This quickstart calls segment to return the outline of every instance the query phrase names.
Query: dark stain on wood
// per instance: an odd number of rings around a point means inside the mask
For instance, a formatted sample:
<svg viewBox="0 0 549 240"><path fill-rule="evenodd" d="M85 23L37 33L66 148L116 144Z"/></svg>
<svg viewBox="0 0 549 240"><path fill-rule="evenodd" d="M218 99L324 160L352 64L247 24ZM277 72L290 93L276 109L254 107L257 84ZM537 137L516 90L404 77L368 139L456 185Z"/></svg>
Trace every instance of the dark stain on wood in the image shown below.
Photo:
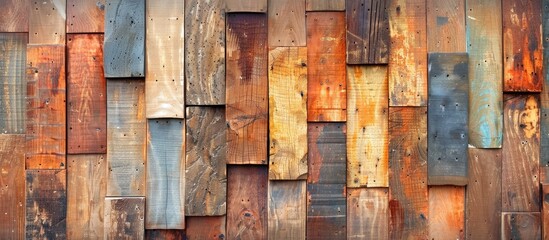
<svg viewBox="0 0 549 240"><path fill-rule="evenodd" d="M347 64L384 64L388 63L390 39L389 32L389 21L387 8L388 4L388 0L346 0L346 11L347 33L346 37L347 57Z"/></svg>
<svg viewBox="0 0 549 240"><path fill-rule="evenodd" d="M188 237L186 238L185 236L186 232L185 230L171 229L146 229L145 232L145 239L150 240L178 240L189 239Z"/></svg>
<svg viewBox="0 0 549 240"><path fill-rule="evenodd" d="M539 212L516 212L512 213L502 213L502 223L501 227L502 237L501 239L524 239L541 240L541 220Z"/></svg>
<svg viewBox="0 0 549 240"><path fill-rule="evenodd" d="M104 238L109 240L122 239L144 239L144 235L145 228L144 224L145 212L145 197L131 197L125 198L107 197L105 200L105 229Z"/></svg>
<svg viewBox="0 0 549 240"><path fill-rule="evenodd" d="M0 33L0 79L2 79L0 86L0 131L4 134L25 134L25 110L26 90L27 88L25 79L26 59L26 47L28 40L28 33ZM1 29L2 24L0 24Z"/></svg>
<svg viewBox="0 0 549 240"><path fill-rule="evenodd" d="M186 240L222 240L226 239L226 216L198 216L196 217L186 217Z"/></svg>

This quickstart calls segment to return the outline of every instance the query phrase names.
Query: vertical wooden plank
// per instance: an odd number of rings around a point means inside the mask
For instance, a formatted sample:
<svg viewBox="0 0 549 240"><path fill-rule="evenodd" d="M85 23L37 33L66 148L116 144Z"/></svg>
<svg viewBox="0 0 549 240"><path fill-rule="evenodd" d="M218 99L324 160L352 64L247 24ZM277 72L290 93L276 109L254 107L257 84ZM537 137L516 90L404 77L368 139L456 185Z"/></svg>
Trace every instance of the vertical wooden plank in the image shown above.
<svg viewBox="0 0 549 240"><path fill-rule="evenodd" d="M518 95L506 94L504 97L504 145L502 155L502 211L506 212L527 211L534 211L536 212L540 210L539 185L539 142L540 135L539 126L539 96L526 94Z"/></svg>
<svg viewBox="0 0 549 240"><path fill-rule="evenodd" d="M308 161L309 166L307 184L307 238L316 239L346 239L346 212L346 172L346 128L344 123L310 123L308 126Z"/></svg>
<svg viewBox="0 0 549 240"><path fill-rule="evenodd" d="M28 27L29 37L29 44L65 44L66 0L50 0L48 1L30 1L29 28Z"/></svg>
<svg viewBox="0 0 549 240"><path fill-rule="evenodd" d="M268 171L266 166L249 165L249 166L233 165L228 167L227 190L227 239L267 239L267 206L267 193Z"/></svg>
<svg viewBox="0 0 549 240"><path fill-rule="evenodd" d="M464 217L465 201L465 187L459 186L433 186L429 188L429 239L465 239L465 221Z"/></svg>
<svg viewBox="0 0 549 240"><path fill-rule="evenodd" d="M186 216L199 216L222 215L226 214L226 192L227 184L226 161L226 134L227 130L225 118L224 108L204 107L187 107L186 112L186 163L185 210Z"/></svg>
<svg viewBox="0 0 549 240"><path fill-rule="evenodd" d="M306 181L297 180L299 181L269 181L268 188L268 239L276 240L281 239L305 239L306 235Z"/></svg>
<svg viewBox="0 0 549 240"><path fill-rule="evenodd" d="M549 183L549 72L546 68L543 73L544 86L540 95L541 103L541 110L540 125L541 129L540 144L540 183ZM543 66L549 66L549 0L542 0L542 21L543 61Z"/></svg>
<svg viewBox="0 0 549 240"><path fill-rule="evenodd" d="M268 91L267 66L268 62L267 39L267 19L265 14L244 14L228 14L227 18L226 89L226 117L228 124L228 164L267 164L268 103L267 101Z"/></svg>
<svg viewBox="0 0 549 240"><path fill-rule="evenodd" d="M105 209L104 214L104 239L114 240L115 239L144 239L144 221L145 197L130 197L126 198L106 197L104 204Z"/></svg>
<svg viewBox="0 0 549 240"><path fill-rule="evenodd" d="M186 91L185 100L187 105L221 105L225 104L225 27L226 23L225 18L225 0L212 0L208 1L198 0L185 0L185 65Z"/></svg>
<svg viewBox="0 0 549 240"><path fill-rule="evenodd" d="M124 77L141 77L145 76L144 56L145 38L145 0L106 0L105 14L104 65L105 75L107 78Z"/></svg>
<svg viewBox="0 0 549 240"><path fill-rule="evenodd" d="M1 0L0 3L3 7L3 11L0 15L0 32L29 32L29 15L30 11L31 1L9 0Z"/></svg>
<svg viewBox="0 0 549 240"><path fill-rule="evenodd" d="M549 239L549 185L545 184L543 184L542 186L541 184L542 190L542 201L543 201L541 213L541 219L542 235L543 239Z"/></svg>
<svg viewBox="0 0 549 240"><path fill-rule="evenodd" d="M390 39L389 29L388 8L388 1L384 0L346 0L346 25L347 29L346 36L346 54L347 64L388 64Z"/></svg>
<svg viewBox="0 0 549 240"><path fill-rule="evenodd" d="M426 12L426 0L395 0L390 2L388 7L391 45L389 53L389 84L390 106L425 106L427 99L427 67Z"/></svg>
<svg viewBox="0 0 549 240"><path fill-rule="evenodd" d="M271 50L269 56L269 139L270 146L269 157L270 164L269 169L269 179L285 180L306 179L307 169L307 81L307 52L306 48L288 47L278 47Z"/></svg>
<svg viewBox="0 0 549 240"><path fill-rule="evenodd" d="M66 170L26 170L26 221L25 226L26 230L25 239L66 239L66 215L67 207L66 202L67 198L66 189Z"/></svg>
<svg viewBox="0 0 549 240"><path fill-rule="evenodd" d="M69 34L67 42L67 78L68 90L67 94L68 106L67 112L68 118L67 150L69 154L92 153L106 153L107 142L106 123L106 82L103 71L103 34Z"/></svg>
<svg viewBox="0 0 549 240"><path fill-rule="evenodd" d="M202 216L200 217L186 217L186 239L191 240L202 240L204 239L216 240L226 239L226 216L210 216L206 217Z"/></svg>
<svg viewBox="0 0 549 240"><path fill-rule="evenodd" d="M187 238L189 237L185 238L185 230L181 230L175 229L171 230L159 229L145 229L145 239L150 240L176 240L189 239Z"/></svg>
<svg viewBox="0 0 549 240"><path fill-rule="evenodd" d="M185 187L185 158L184 154L185 148L185 132L184 121L179 119L148 119L147 150L147 159L146 218L145 225L147 229L184 229Z"/></svg>
<svg viewBox="0 0 549 240"><path fill-rule="evenodd" d="M29 45L27 49L27 73L26 146L26 169L60 169L65 168L66 138L66 97L65 92L66 88L65 69L65 49L63 45Z"/></svg>
<svg viewBox="0 0 549 240"><path fill-rule="evenodd" d="M67 238L72 239L103 239L104 229L103 215L104 209L104 200L106 192L106 177L107 173L105 154L91 154L89 155L68 155L67 162L67 190L68 194L67 205Z"/></svg>
<svg viewBox="0 0 549 240"><path fill-rule="evenodd" d="M502 235L502 239L541 239L542 234L541 231L540 212L515 212L513 213L502 213L502 223L501 227Z"/></svg>
<svg viewBox="0 0 549 240"><path fill-rule="evenodd" d="M427 52L466 52L465 0L427 0L426 6L427 8Z"/></svg>
<svg viewBox="0 0 549 240"><path fill-rule="evenodd" d="M25 133L25 115L26 83L25 75L26 59L26 45L28 41L28 33L0 33L0 132L4 134L21 134Z"/></svg>
<svg viewBox="0 0 549 240"><path fill-rule="evenodd" d="M347 220L348 224L347 229L347 239L388 239L389 219L389 209L388 188L356 188L356 189L347 189L347 199L348 203L347 214Z"/></svg>
<svg viewBox="0 0 549 240"><path fill-rule="evenodd" d="M467 125L468 117L468 62L467 53L431 53L429 56L429 88L428 111L428 185L454 185L463 186L467 184L468 168L467 156L468 140L468 129Z"/></svg>
<svg viewBox="0 0 549 240"><path fill-rule="evenodd" d="M66 28L68 33L104 33L104 22L105 0L67 0L67 24Z"/></svg>
<svg viewBox="0 0 549 240"><path fill-rule="evenodd" d="M269 32L268 35L269 39L268 40L269 47L290 46L306 46L305 0L278 0L274 1L269 1L268 12L268 28Z"/></svg>
<svg viewBox="0 0 549 240"><path fill-rule="evenodd" d="M184 49L184 0L166 0L164 1L146 1L146 9L147 21L146 28L146 70L146 114L147 118L184 118Z"/></svg>
<svg viewBox="0 0 549 240"><path fill-rule="evenodd" d="M501 1L470 0L466 0L467 12L466 26L467 46L467 51L469 54L469 86L470 90L469 97L470 106L469 121L469 143L475 147L480 148L501 148L502 144L503 111L502 98L502 81L503 77L502 60L502 34Z"/></svg>
<svg viewBox="0 0 549 240"><path fill-rule="evenodd" d="M267 7L268 5L267 0L225 0L226 4L226 11L229 12L267 12Z"/></svg>
<svg viewBox="0 0 549 240"><path fill-rule="evenodd" d="M394 107L389 109L389 191L390 197L389 206L390 212L389 233L390 239L428 239L428 224L429 214L428 209L427 168L427 107L413 108L404 108Z"/></svg>
<svg viewBox="0 0 549 240"><path fill-rule="evenodd" d="M345 13L339 12L312 12L307 14L307 44L308 74L308 121L346 121L346 95L345 50Z"/></svg>
<svg viewBox="0 0 549 240"><path fill-rule="evenodd" d="M107 196L145 196L146 133L145 105L144 98L145 85L143 80L109 80L107 82L107 141L108 145L107 152L108 176L107 185Z"/></svg>
<svg viewBox="0 0 549 240"><path fill-rule="evenodd" d="M344 11L346 6L345 7L346 1L344 0L306 0L306 11Z"/></svg>
<svg viewBox="0 0 549 240"><path fill-rule="evenodd" d="M0 169L2 170L0 173L0 202L3 202L0 206L0 236L7 239L24 239L25 211L22 204L25 200L25 193L23 190L25 187L25 165L24 158L25 150L21 147L24 143L25 139L25 135L0 135Z"/></svg>

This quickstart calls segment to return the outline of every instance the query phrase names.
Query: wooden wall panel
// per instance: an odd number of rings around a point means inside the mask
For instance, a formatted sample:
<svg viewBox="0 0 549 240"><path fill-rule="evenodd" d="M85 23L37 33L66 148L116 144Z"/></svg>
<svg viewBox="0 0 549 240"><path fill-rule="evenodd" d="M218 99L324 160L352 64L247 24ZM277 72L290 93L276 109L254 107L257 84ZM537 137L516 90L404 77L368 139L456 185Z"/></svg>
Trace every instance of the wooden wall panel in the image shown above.
<svg viewBox="0 0 549 240"><path fill-rule="evenodd" d="M502 213L502 223L501 227L502 235L502 239L541 239L542 234L541 231L540 212L515 212L513 213Z"/></svg>
<svg viewBox="0 0 549 240"><path fill-rule="evenodd" d="M25 133L25 117L26 81L25 77L26 63L26 47L28 40L28 33L0 33L0 78L2 82L0 85L0 133L7 134L21 134ZM4 25L0 24L0 28Z"/></svg>
<svg viewBox="0 0 549 240"><path fill-rule="evenodd" d="M25 211L23 203L25 202L25 163L24 158L25 150L20 146L24 145L25 135L0 135L0 169L2 170L0 173L0 202L3 202L0 206L0 237L8 239L23 239L25 231Z"/></svg>
<svg viewBox="0 0 549 240"><path fill-rule="evenodd" d="M2 0L1 2L3 9L2 14L0 14L0 32L29 32L29 15L30 11L31 1L9 0Z"/></svg>
<svg viewBox="0 0 549 240"><path fill-rule="evenodd" d="M226 0L226 11L229 12L267 12L267 7L268 5L267 0Z"/></svg>
<svg viewBox="0 0 549 240"><path fill-rule="evenodd" d="M67 97L67 122L68 126L67 141L67 152L70 154L93 153L106 153L107 142L106 119L106 81L104 77L103 64L103 34L69 34L67 42L67 82L68 86Z"/></svg>
<svg viewBox="0 0 549 240"><path fill-rule="evenodd" d="M549 185L545 184L539 186L542 188L542 200L541 219L542 235L543 239L549 239Z"/></svg>
<svg viewBox="0 0 549 240"><path fill-rule="evenodd" d="M27 49L27 78L26 151L26 165L27 169L60 169L65 168L66 138L66 97L65 92L66 88L65 69L65 49L63 45L29 45Z"/></svg>
<svg viewBox="0 0 549 240"><path fill-rule="evenodd" d="M345 13L339 12L312 12L307 14L307 44L308 74L308 121L346 121L346 104L345 41Z"/></svg>
<svg viewBox="0 0 549 240"><path fill-rule="evenodd" d="M345 10L346 1L344 0L306 0L306 11L341 11Z"/></svg>
<svg viewBox="0 0 549 240"><path fill-rule="evenodd" d="M346 54L347 64L384 64L388 63L389 57L389 50L390 40L389 27L388 8L389 1L383 0L347 0L346 17L346 26L347 30L346 39Z"/></svg>
<svg viewBox="0 0 549 240"><path fill-rule="evenodd" d="M65 44L65 33L66 25L65 27L66 15L66 0L51 0L49 1L30 1L29 26L28 30L29 34L29 44Z"/></svg>
<svg viewBox="0 0 549 240"><path fill-rule="evenodd" d="M268 31L269 29L268 37L269 37L268 41L269 47L288 46L306 46L306 26L305 22L306 17L305 10L305 0L278 0L274 1L269 1L268 12Z"/></svg>
<svg viewBox="0 0 549 240"><path fill-rule="evenodd" d="M433 186L429 188L429 239L465 239L465 218L464 214L465 206L465 187L461 186Z"/></svg>
<svg viewBox="0 0 549 240"><path fill-rule="evenodd" d="M546 68L543 73L544 86L540 95L541 103L541 109L540 126L541 130L540 149L540 182L545 183L549 183L549 113L549 72ZM549 66L549 0L542 0L542 27L543 55L543 66Z"/></svg>
<svg viewBox="0 0 549 240"><path fill-rule="evenodd" d="M189 237L185 238L185 230L174 229L170 230L162 229L145 229L145 239L150 240L175 240L190 239Z"/></svg>
<svg viewBox="0 0 549 240"><path fill-rule="evenodd" d="M347 189L347 220L348 224L347 229L347 239L389 239L389 207L388 188L356 188L356 189Z"/></svg>
<svg viewBox="0 0 549 240"><path fill-rule="evenodd" d="M187 105L221 105L225 104L225 27L226 23L225 14L225 0L213 0L209 1L197 0L185 0L185 64L186 92L185 100Z"/></svg>
<svg viewBox="0 0 549 240"><path fill-rule="evenodd" d="M106 0L105 16L104 63L105 76L109 78L122 77L141 77L145 76L145 68L144 64L145 58L144 52L145 44L145 0Z"/></svg>
<svg viewBox="0 0 549 240"><path fill-rule="evenodd" d="M466 52L466 47L465 0L427 0L427 48L428 52Z"/></svg>
<svg viewBox="0 0 549 240"><path fill-rule="evenodd" d="M145 198L143 197L132 197L124 198L106 197L104 204L105 208L104 213L104 239L144 239Z"/></svg>
<svg viewBox="0 0 549 240"><path fill-rule="evenodd" d="M268 239L276 240L281 239L305 239L306 235L306 209L306 181L298 180L300 181L269 181L268 190Z"/></svg>
<svg viewBox="0 0 549 240"><path fill-rule="evenodd" d="M226 238L226 216L209 216L205 217L201 216L199 217L186 217L186 239L191 240L199 240L208 239L213 240L217 239L221 240Z"/></svg>
<svg viewBox="0 0 549 240"><path fill-rule="evenodd" d="M104 14L105 10L105 0L67 0L67 28L66 26L67 33L104 33L104 22L105 18Z"/></svg>
<svg viewBox="0 0 549 240"><path fill-rule="evenodd" d="M271 50L269 56L269 139L270 146L269 155L270 166L269 167L269 179L285 180L306 179L307 169L307 54L307 49L299 47L278 47Z"/></svg>
<svg viewBox="0 0 549 240"><path fill-rule="evenodd" d="M107 189L107 196L145 196L146 132L145 105L144 97L145 85L143 80L109 80L107 82L107 138L108 142L107 155L108 172Z"/></svg>
<svg viewBox="0 0 549 240"><path fill-rule="evenodd" d="M267 100L268 92L267 66L268 62L267 39L267 17L263 14L228 14L227 18L226 87L226 117L228 124L228 164L267 164L268 104Z"/></svg>
<svg viewBox="0 0 549 240"><path fill-rule="evenodd" d="M388 111L388 91L387 66L347 66L347 82L348 86L347 103L347 124L348 129L347 136L347 154L348 158L347 163L347 187L388 187Z"/></svg>

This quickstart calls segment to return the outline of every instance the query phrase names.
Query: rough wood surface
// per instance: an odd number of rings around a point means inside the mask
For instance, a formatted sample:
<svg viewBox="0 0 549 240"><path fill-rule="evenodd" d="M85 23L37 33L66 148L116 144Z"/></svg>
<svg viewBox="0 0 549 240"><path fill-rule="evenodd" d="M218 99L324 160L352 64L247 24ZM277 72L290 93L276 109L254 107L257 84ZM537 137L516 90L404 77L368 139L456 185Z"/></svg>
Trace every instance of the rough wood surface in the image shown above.
<svg viewBox="0 0 549 240"><path fill-rule="evenodd" d="M268 239L274 240L283 239L305 239L306 235L306 181L299 180L297 181L269 181L268 188Z"/></svg>
<svg viewBox="0 0 549 240"><path fill-rule="evenodd" d="M26 62L26 47L28 40L28 33L0 33L0 122L0 133L5 134L21 134L25 133L25 105L26 89L27 89L25 76Z"/></svg>
<svg viewBox="0 0 549 240"><path fill-rule="evenodd" d="M0 15L0 32L29 32L29 15L30 11L31 1L9 0L1 0L0 3L2 6L3 11Z"/></svg>
<svg viewBox="0 0 549 240"><path fill-rule="evenodd" d="M549 185L545 184L541 185L540 185L542 189L542 202L543 200L542 206L541 213L541 217L542 235L543 239L549 239Z"/></svg>
<svg viewBox="0 0 549 240"><path fill-rule="evenodd" d="M48 1L30 1L29 18L29 26L28 30L29 34L29 44L65 44L66 0L50 0ZM19 19L19 16L15 17Z"/></svg>
<svg viewBox="0 0 549 240"><path fill-rule="evenodd" d="M25 188L25 150L20 146L24 145L25 135L5 135L0 135L0 202L3 202L0 205L0 237L7 239L23 239L25 231L25 211L23 203L25 200L25 193L23 189Z"/></svg>
<svg viewBox="0 0 549 240"><path fill-rule="evenodd" d="M143 79L137 80L109 80L107 82L107 141L108 145L107 152L108 176L107 185L107 196L145 196L146 142L146 128L144 92L146 87Z"/></svg>
<svg viewBox="0 0 549 240"><path fill-rule="evenodd" d="M144 50L145 46L145 0L106 0L105 11L104 68L106 77L110 78L121 77L141 77L145 76L145 68L144 64L145 60Z"/></svg>
<svg viewBox="0 0 549 240"><path fill-rule="evenodd" d="M267 0L225 0L226 4L226 11L229 12L267 12L267 9L268 5Z"/></svg>
<svg viewBox="0 0 549 240"><path fill-rule="evenodd" d="M175 240L190 239L189 237L185 238L185 230L174 229L170 230L160 229L145 229L145 239L150 240Z"/></svg>
<svg viewBox="0 0 549 240"><path fill-rule="evenodd" d="M347 30L346 39L346 50L347 64L384 64L388 63L389 57L389 49L390 41L389 28L388 7L389 1L385 0L347 0L346 17L346 26Z"/></svg>
<svg viewBox="0 0 549 240"><path fill-rule="evenodd" d="M187 105L221 105L225 104L225 27L226 23L225 16L225 0L185 0L185 66L186 90L185 101Z"/></svg>
<svg viewBox="0 0 549 240"><path fill-rule="evenodd" d="M308 121L346 121L346 100L345 45L345 13L341 12L311 12L307 14L307 43L308 73Z"/></svg>
<svg viewBox="0 0 549 240"><path fill-rule="evenodd" d="M388 111L388 89L387 66L347 66L347 82L348 86L347 99L347 125L348 129L347 136L347 187L388 187Z"/></svg>
<svg viewBox="0 0 549 240"><path fill-rule="evenodd" d="M27 66L26 75L27 79L26 134L26 169L60 169L65 168L66 138L66 98L65 91L66 87L65 70L65 47L62 45L29 45L27 49Z"/></svg>
<svg viewBox="0 0 549 240"><path fill-rule="evenodd" d="M540 212L517 212L509 213L505 212L507 213L502 213L502 222L501 226L502 238L500 239L542 239Z"/></svg>
<svg viewBox="0 0 549 240"><path fill-rule="evenodd" d="M186 176L185 172L185 158L184 154L185 148L185 122L180 119L149 119L147 128L148 132L147 137L147 160L146 215L145 225L147 229L184 229L185 187Z"/></svg>
<svg viewBox="0 0 549 240"><path fill-rule="evenodd" d="M104 33L105 5L105 0L67 0L67 33Z"/></svg>
<svg viewBox="0 0 549 240"><path fill-rule="evenodd" d="M269 178L273 180L285 180L306 179L307 169L307 66L307 49L300 47L278 47L271 50L269 54L269 139L270 146L269 157L270 164L269 169Z"/></svg>
<svg viewBox="0 0 549 240"><path fill-rule="evenodd" d="M541 109L540 126L541 130L540 149L540 183L549 183L549 113L549 71L545 70L543 71L544 86L540 95ZM543 56L543 66L549 66L549 0L542 0L542 24Z"/></svg>
<svg viewBox="0 0 549 240"><path fill-rule="evenodd" d="M267 164L268 106L268 89L267 68L268 62L267 39L267 17L263 14L240 13L238 14L228 14L227 18L226 85L226 117L228 124L228 151L228 164Z"/></svg>
<svg viewBox="0 0 549 240"><path fill-rule="evenodd" d="M185 211L186 216L199 216L222 215L226 214L226 192L227 184L226 161L226 136L227 128L226 126L224 108L220 107L187 107L186 112L186 162Z"/></svg>
<svg viewBox="0 0 549 240"><path fill-rule="evenodd" d="M165 0L163 1L147 1L146 6L147 23L146 28L146 65L145 69L146 73L146 114L147 118L184 118L184 75L185 71L184 56L184 0Z"/></svg>
<svg viewBox="0 0 549 240"><path fill-rule="evenodd" d="M67 82L68 86L67 97L67 123L68 127L67 140L67 152L71 154L94 153L106 153L107 142L106 119L106 81L103 74L103 34L69 34L67 38Z"/></svg>
<svg viewBox="0 0 549 240"><path fill-rule="evenodd" d="M145 201L145 197L131 197L125 198L107 197L104 201L104 239L114 240L115 239L144 239L144 235Z"/></svg>
<svg viewBox="0 0 549 240"><path fill-rule="evenodd" d="M427 0L427 48L428 52L466 52L466 41L465 8L465 0Z"/></svg>
<svg viewBox="0 0 549 240"><path fill-rule="evenodd" d="M388 231L389 227L389 209L388 188L356 188L347 190L347 199L348 203L347 212L347 239L389 239Z"/></svg>
<svg viewBox="0 0 549 240"><path fill-rule="evenodd" d="M344 0L306 0L306 11L344 11L346 6L346 1Z"/></svg>
<svg viewBox="0 0 549 240"><path fill-rule="evenodd" d="M346 140L345 135L346 131L344 123L310 123L308 126L308 161L309 166L307 184L307 238L316 239L346 239L346 197L345 193L346 189Z"/></svg>
<svg viewBox="0 0 549 240"><path fill-rule="evenodd" d="M275 1L269 1L268 12L268 31L269 29L268 37L269 37L268 41L269 47L288 46L306 46L306 28L305 0L277 0Z"/></svg>
<svg viewBox="0 0 549 240"><path fill-rule="evenodd" d="M198 217L186 217L186 239L191 240L207 240L205 239L214 240L219 240L226 239L226 216L202 216Z"/></svg>
<svg viewBox="0 0 549 240"><path fill-rule="evenodd" d="M465 239L465 220L464 216L465 202L465 187L461 186L433 186L429 188L429 239Z"/></svg>

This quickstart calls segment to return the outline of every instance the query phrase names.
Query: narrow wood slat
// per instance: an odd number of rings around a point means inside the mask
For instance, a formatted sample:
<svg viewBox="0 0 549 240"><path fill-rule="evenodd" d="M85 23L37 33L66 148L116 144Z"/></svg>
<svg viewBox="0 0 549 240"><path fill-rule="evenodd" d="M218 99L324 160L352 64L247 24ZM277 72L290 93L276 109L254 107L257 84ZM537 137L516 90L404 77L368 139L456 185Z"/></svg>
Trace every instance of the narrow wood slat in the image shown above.
<svg viewBox="0 0 549 240"><path fill-rule="evenodd" d="M348 224L347 231L347 239L389 239L389 205L388 188L356 188L347 190L348 205L347 210L347 220Z"/></svg>
<svg viewBox="0 0 549 240"><path fill-rule="evenodd" d="M29 15L30 11L31 1L9 0L2 0L1 2L3 10L0 15L0 32L29 32Z"/></svg>
<svg viewBox="0 0 549 240"><path fill-rule="evenodd" d="M191 240L189 238L185 238L185 230L173 229L169 230L163 229L145 229L145 239L150 240L178 240L187 239Z"/></svg>
<svg viewBox="0 0 549 240"><path fill-rule="evenodd" d="M67 33L104 33L105 7L105 0L67 0L67 20L66 25Z"/></svg>
<svg viewBox="0 0 549 240"><path fill-rule="evenodd" d="M145 228L144 226L145 210L145 197L130 197L126 198L108 197L104 201L104 239L144 239L144 232Z"/></svg>
<svg viewBox="0 0 549 240"><path fill-rule="evenodd" d="M0 237L8 239L23 239L25 232L25 210L23 204L25 201L25 172L24 148L20 147L24 144L25 139L25 135L0 135L0 170L1 168L0 177L0 207Z"/></svg>
<svg viewBox="0 0 549 240"><path fill-rule="evenodd" d="M549 185L545 184L541 184L542 192L542 198L543 204L542 202L541 217L541 227L543 232L542 233L542 239L549 239Z"/></svg>
<svg viewBox="0 0 549 240"><path fill-rule="evenodd" d="M306 0L306 11L344 11L346 6L346 1L344 0Z"/></svg>
<svg viewBox="0 0 549 240"><path fill-rule="evenodd" d="M28 41L28 33L0 33L0 119L0 133L5 134L21 134L25 133L25 101L27 85L25 80L26 60L26 45Z"/></svg>
<svg viewBox="0 0 549 240"><path fill-rule="evenodd" d="M190 240L215 239L226 239L226 216L201 216L199 217L187 217L185 221L186 221L186 239Z"/></svg>
<svg viewBox="0 0 549 240"><path fill-rule="evenodd" d="M502 213L502 223L501 225L502 239L541 239L542 234L541 229L541 217L539 212L516 212L510 213L504 212L506 213Z"/></svg>
<svg viewBox="0 0 549 240"><path fill-rule="evenodd" d="M226 11L229 12L267 12L267 9L268 5L267 0L225 0L226 4Z"/></svg>
<svg viewBox="0 0 549 240"><path fill-rule="evenodd" d="M268 188L268 239L276 240L281 239L305 239L306 235L306 181L302 180L296 181L269 181Z"/></svg>
<svg viewBox="0 0 549 240"><path fill-rule="evenodd" d="M347 29L346 40L346 50L347 64L388 64L389 56L390 36L389 31L388 5L390 1L384 0L346 0L346 25Z"/></svg>
<svg viewBox="0 0 549 240"><path fill-rule="evenodd" d="M433 186L429 188L429 239L465 239L465 218L464 214L465 206L465 187L461 186Z"/></svg>
<svg viewBox="0 0 549 240"><path fill-rule="evenodd" d="M29 24L28 30L29 34L29 44L65 44L66 0L51 0L49 1L30 1ZM14 16L15 18L19 18L21 16ZM21 15L25 17L25 14Z"/></svg>
<svg viewBox="0 0 549 240"><path fill-rule="evenodd" d="M306 17L305 10L305 0L278 0L274 1L269 1L268 12L268 31L269 29L268 37L269 37L268 41L269 47L290 46L306 46L306 26L305 22Z"/></svg>
<svg viewBox="0 0 549 240"><path fill-rule="evenodd" d="M540 149L540 183L549 183L549 71L545 70L543 74L544 86L540 95L541 103L541 109L540 126L541 130ZM542 13L542 21L543 61L543 66L549 66L549 0L542 0L542 5L541 9Z"/></svg>
<svg viewBox="0 0 549 240"><path fill-rule="evenodd" d="M427 49L428 52L466 52L466 39L465 10L465 0L427 0Z"/></svg>

